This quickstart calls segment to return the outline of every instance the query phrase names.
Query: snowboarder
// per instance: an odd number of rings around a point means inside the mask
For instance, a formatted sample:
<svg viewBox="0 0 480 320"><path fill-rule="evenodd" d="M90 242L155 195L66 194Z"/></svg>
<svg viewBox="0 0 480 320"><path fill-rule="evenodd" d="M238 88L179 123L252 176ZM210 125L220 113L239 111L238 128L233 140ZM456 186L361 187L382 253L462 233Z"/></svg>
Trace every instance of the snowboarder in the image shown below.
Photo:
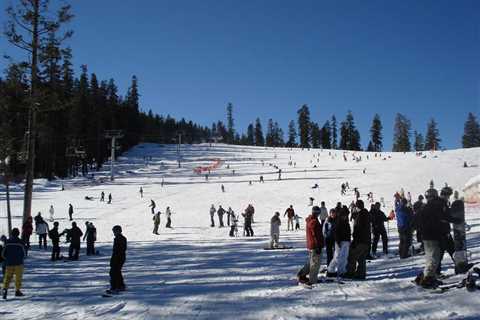
<svg viewBox="0 0 480 320"><path fill-rule="evenodd" d="M331 209L328 217L324 223L322 224L323 226L322 232L325 240L325 245L327 256L327 261L326 265L328 266L333 258L334 249L335 243L335 229L336 213L335 209Z"/></svg>
<svg viewBox="0 0 480 320"><path fill-rule="evenodd" d="M112 196L111 193L109 193L108 198L108 202L106 203L111 204L112 200Z"/></svg>
<svg viewBox="0 0 480 320"><path fill-rule="evenodd" d="M214 216L216 212L216 210L213 204L212 205L210 209L211 225L211 227L215 227Z"/></svg>
<svg viewBox="0 0 480 320"><path fill-rule="evenodd" d="M293 208L293 205L290 205L289 208L287 208L284 214L284 218L286 215L288 219L287 222L287 231L290 231L290 226L292 231L294 230L293 222L295 214L295 212Z"/></svg>
<svg viewBox="0 0 480 320"><path fill-rule="evenodd" d="M37 224L36 228L36 232L39 238L39 247L41 250L42 246L42 241L43 243L43 247L46 251L47 247L47 236L49 228L47 223L40 217L40 221Z"/></svg>
<svg viewBox="0 0 480 320"><path fill-rule="evenodd" d="M26 255L25 247L23 241L19 239L20 231L16 228L12 228L12 235L10 239L8 239L2 252L2 255L5 260L4 262L5 266L5 273L3 285L3 292L2 296L5 300L7 297L8 290L11 280L15 274L15 296L21 296L25 295L21 291L22 281L24 269L24 259Z"/></svg>
<svg viewBox="0 0 480 320"><path fill-rule="evenodd" d="M171 207L167 206L165 214L166 214L167 221L166 226L166 228L172 228L171 225L171 217L172 213L170 208Z"/></svg>
<svg viewBox="0 0 480 320"><path fill-rule="evenodd" d="M49 209L50 219L51 222L55 221L54 220L54 208L52 204Z"/></svg>
<svg viewBox="0 0 480 320"><path fill-rule="evenodd" d="M73 220L73 216L72 218L74 212L72 204L69 204L68 215L69 213L69 220L71 221Z"/></svg>
<svg viewBox="0 0 480 320"><path fill-rule="evenodd" d="M57 221L53 223L53 227L49 232L49 238L51 239L52 243L52 248L51 261L55 261L60 259L60 248L59 241L60 243L60 238L64 233L65 232L59 233L58 228L59 224Z"/></svg>
<svg viewBox="0 0 480 320"><path fill-rule="evenodd" d="M33 232L32 218L30 215L26 220L24 224L22 226L22 240L24 244L26 249L26 253L28 254L28 250L30 249L30 236L31 236Z"/></svg>
<svg viewBox="0 0 480 320"><path fill-rule="evenodd" d="M86 252L87 256L91 255L95 255L95 244L94 246L96 239L96 229L92 222L85 221L86 229L83 239L84 242L86 239L87 245Z"/></svg>
<svg viewBox="0 0 480 320"><path fill-rule="evenodd" d="M153 217L154 226L153 233L154 234L158 235L158 229L161 221L160 217L161 213L159 210Z"/></svg>
<svg viewBox="0 0 480 320"><path fill-rule="evenodd" d="M108 294L117 293L121 291L125 291L126 289L122 273L122 268L126 260L127 240L122 234L122 230L121 226L117 225L111 228L115 238L114 238L112 254L110 261L110 289L105 292Z"/></svg>
<svg viewBox="0 0 480 320"><path fill-rule="evenodd" d="M83 233L80 228L79 229L76 223L77 222L72 222L72 228L67 231L67 242L70 241L69 254L68 256L69 260L78 260L79 256L81 240Z"/></svg>
<svg viewBox="0 0 480 320"><path fill-rule="evenodd" d="M270 225L270 233L271 239L270 244L270 248L275 249L273 248L278 248L279 244L280 226L281 225L280 214L279 212L275 212L274 216L271 218ZM292 228L293 230L293 226L292 224Z"/></svg>
<svg viewBox="0 0 480 320"><path fill-rule="evenodd" d="M226 212L222 207L220 204L219 207L217 211L218 218L219 222L219 228L220 228L224 227L223 218L223 217Z"/></svg>
<svg viewBox="0 0 480 320"><path fill-rule="evenodd" d="M143 189L144 188L140 187L139 192L142 199L143 197Z"/></svg>
<svg viewBox="0 0 480 320"><path fill-rule="evenodd" d="M100 202L104 202L105 200L105 194L103 190L101 193Z"/></svg>
<svg viewBox="0 0 480 320"><path fill-rule="evenodd" d="M149 206L151 209L151 213L154 214L155 214L156 203L155 203L153 199L151 199L151 202Z"/></svg>
<svg viewBox="0 0 480 320"><path fill-rule="evenodd" d="M343 208L339 203L336 208L336 223L334 232L335 244L335 249L333 258L327 268L327 277L343 277L347 271L347 267L349 252L351 237L351 232L350 225L348 219L349 212L345 205Z"/></svg>
<svg viewBox="0 0 480 320"><path fill-rule="evenodd" d="M376 258L376 253L379 239L382 238L382 244L383 252L386 256L388 253L388 238L384 223L389 220L388 219L385 214L385 213L381 211L381 204L377 201L370 213L373 234L372 251L372 256Z"/></svg>
<svg viewBox="0 0 480 320"><path fill-rule="evenodd" d="M312 211L311 215L306 218L306 229L307 247L309 254L307 261L301 270L297 274L297 278L300 283L305 283L309 285L314 284L318 282L318 274L320 266L321 251L323 246L324 241L320 222L318 221L318 217L321 211L318 206L312 207Z"/></svg>
<svg viewBox="0 0 480 320"><path fill-rule="evenodd" d="M369 254L371 241L371 230L369 212L364 208L364 204L362 200L358 200L355 205L359 209L357 217L354 223L353 240L350 246L347 267L347 272L343 277L361 280L366 280L366 259Z"/></svg>

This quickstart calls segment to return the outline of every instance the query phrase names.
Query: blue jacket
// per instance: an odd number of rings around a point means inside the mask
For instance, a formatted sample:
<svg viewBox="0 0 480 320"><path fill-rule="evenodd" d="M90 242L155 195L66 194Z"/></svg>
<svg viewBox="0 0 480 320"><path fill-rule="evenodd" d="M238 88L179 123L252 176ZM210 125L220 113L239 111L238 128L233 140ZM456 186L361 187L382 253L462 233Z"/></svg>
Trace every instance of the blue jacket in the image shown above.
<svg viewBox="0 0 480 320"><path fill-rule="evenodd" d="M395 207L396 214L397 224L398 229L407 229L411 227L413 218L413 213L410 208L407 207L398 202L396 202Z"/></svg>
<svg viewBox="0 0 480 320"><path fill-rule="evenodd" d="M24 264L24 258L26 254L24 244L22 240L18 238L12 238L7 241L5 247L2 252L2 255L5 260L5 266L16 266Z"/></svg>

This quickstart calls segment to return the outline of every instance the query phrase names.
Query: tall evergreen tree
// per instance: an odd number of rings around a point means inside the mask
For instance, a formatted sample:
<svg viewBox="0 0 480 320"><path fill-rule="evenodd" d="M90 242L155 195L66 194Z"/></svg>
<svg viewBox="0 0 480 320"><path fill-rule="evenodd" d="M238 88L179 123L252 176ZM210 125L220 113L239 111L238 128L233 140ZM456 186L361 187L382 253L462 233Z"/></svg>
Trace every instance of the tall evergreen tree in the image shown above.
<svg viewBox="0 0 480 320"><path fill-rule="evenodd" d="M332 130L330 124L331 123L327 120L323 126L321 130L321 142L322 148L327 149L332 149L332 139L331 134Z"/></svg>
<svg viewBox="0 0 480 320"><path fill-rule="evenodd" d="M360 135L354 123L354 119L350 110L347 114L345 121L341 122L340 134L341 138L340 143L340 148L344 150L361 150L360 141Z"/></svg>
<svg viewBox="0 0 480 320"><path fill-rule="evenodd" d="M312 122L311 125L311 139L312 147L315 148L319 148L321 144L321 132L318 124L314 122Z"/></svg>
<svg viewBox="0 0 480 320"><path fill-rule="evenodd" d="M273 147L274 145L274 124L272 119L270 118L267 123L267 132L265 138L265 145L268 147Z"/></svg>
<svg viewBox="0 0 480 320"><path fill-rule="evenodd" d="M295 147L296 145L296 138L297 136L295 124L294 120L292 120L289 122L288 129L288 138L286 146L289 147Z"/></svg>
<svg viewBox="0 0 480 320"><path fill-rule="evenodd" d="M232 103L228 103L227 108L227 143L233 144L234 142L234 138L235 134L234 125L233 111L233 107Z"/></svg>
<svg viewBox="0 0 480 320"><path fill-rule="evenodd" d="M247 131L246 144L248 145L252 145L252 147L255 143L255 132L253 124L250 123L248 126Z"/></svg>
<svg viewBox="0 0 480 320"><path fill-rule="evenodd" d="M464 126L464 133L462 137L462 144L463 148L467 148L480 147L480 126L474 114L470 112L468 115L467 119Z"/></svg>
<svg viewBox="0 0 480 320"><path fill-rule="evenodd" d="M280 147L284 145L284 135L283 131L279 125L278 122L275 122L273 126L273 136L274 146L276 147Z"/></svg>
<svg viewBox="0 0 480 320"><path fill-rule="evenodd" d="M397 152L408 152L411 150L410 135L411 128L411 124L410 120L403 115L398 112L395 119L394 127L394 131L393 146L392 151Z"/></svg>
<svg viewBox="0 0 480 320"><path fill-rule="evenodd" d="M332 149L336 149L338 148L337 133L337 121L335 115L333 115L331 119L331 147Z"/></svg>
<svg viewBox="0 0 480 320"><path fill-rule="evenodd" d="M375 114L370 131L371 135L371 141L373 149L373 150L370 151L378 152L382 151L383 144L382 142L383 138L382 135L382 131L383 127L380 118L379 114Z"/></svg>
<svg viewBox="0 0 480 320"><path fill-rule="evenodd" d="M440 144L441 140L439 135L439 131L437 127L437 124L433 118L432 118L428 124L427 127L427 131L425 139L425 149L428 150L439 150L440 148Z"/></svg>
<svg viewBox="0 0 480 320"><path fill-rule="evenodd" d="M424 151L425 149L425 145L423 135L415 130L414 133L414 147L415 151Z"/></svg>
<svg viewBox="0 0 480 320"><path fill-rule="evenodd" d="M310 113L309 109L307 105L304 105L297 111L298 117L299 134L300 140L300 147L304 148L308 148L310 147L311 137L311 130Z"/></svg>
<svg viewBox="0 0 480 320"><path fill-rule="evenodd" d="M265 144L265 140L262 129L261 122L259 118L257 118L255 122L255 128L254 132L255 140L255 145L258 146L264 146Z"/></svg>

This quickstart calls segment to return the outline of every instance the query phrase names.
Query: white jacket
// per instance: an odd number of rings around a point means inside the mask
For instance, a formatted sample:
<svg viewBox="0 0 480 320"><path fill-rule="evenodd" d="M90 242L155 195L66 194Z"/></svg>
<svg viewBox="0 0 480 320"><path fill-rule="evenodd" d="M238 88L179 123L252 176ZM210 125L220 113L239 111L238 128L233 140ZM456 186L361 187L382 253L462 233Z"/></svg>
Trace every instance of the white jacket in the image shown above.
<svg viewBox="0 0 480 320"><path fill-rule="evenodd" d="M48 224L46 222L42 222L37 225L36 232L38 235L47 234L48 232Z"/></svg>

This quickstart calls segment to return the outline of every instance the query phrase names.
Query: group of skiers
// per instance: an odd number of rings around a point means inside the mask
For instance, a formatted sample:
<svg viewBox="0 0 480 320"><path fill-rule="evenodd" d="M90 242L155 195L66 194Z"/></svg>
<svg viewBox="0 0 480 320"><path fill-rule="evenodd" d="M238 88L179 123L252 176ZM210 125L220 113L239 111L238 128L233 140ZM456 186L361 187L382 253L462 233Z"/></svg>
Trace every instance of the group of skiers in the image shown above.
<svg viewBox="0 0 480 320"><path fill-rule="evenodd" d="M153 214L153 221L154 225L153 234L159 234L158 231L161 222L161 218L160 217L162 213L161 211L157 211L157 212ZM171 215L172 217L173 212L172 212L170 207L168 205L165 211L165 215L167 220L165 227L168 228L172 228L171 223L172 225ZM151 204L152 208L152 212L155 207L153 200L152 199L153 207Z"/></svg>
<svg viewBox="0 0 480 320"><path fill-rule="evenodd" d="M209 211L210 217L210 226L215 228L215 214L217 214L219 228L225 227L224 220L224 214L227 218L227 226L230 226L229 236L233 237L238 235L238 222L240 215L236 215L233 209L230 207L226 211L220 204L217 210L214 204L212 204ZM252 204L249 204L241 215L244 219L244 236L250 237L254 235L254 232L252 226L254 222L254 217L255 209Z"/></svg>

